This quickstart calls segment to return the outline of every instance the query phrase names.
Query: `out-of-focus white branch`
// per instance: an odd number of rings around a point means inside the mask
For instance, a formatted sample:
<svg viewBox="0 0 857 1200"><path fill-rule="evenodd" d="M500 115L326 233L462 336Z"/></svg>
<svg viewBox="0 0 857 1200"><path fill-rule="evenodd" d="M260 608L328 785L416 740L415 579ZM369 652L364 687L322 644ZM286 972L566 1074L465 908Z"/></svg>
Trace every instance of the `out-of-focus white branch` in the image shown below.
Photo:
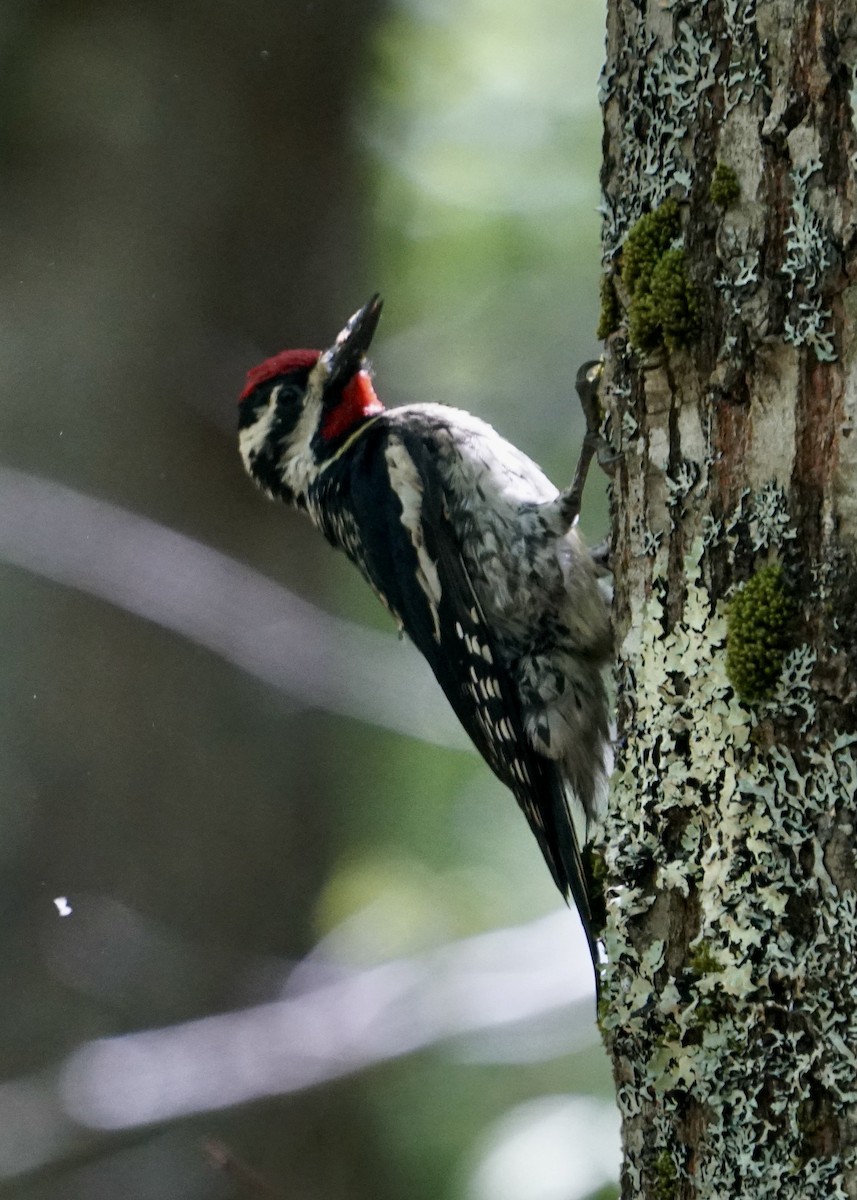
<svg viewBox="0 0 857 1200"><path fill-rule="evenodd" d="M427 954L360 969L327 964L325 982L317 981L321 964L314 955L312 972L294 975L290 992L315 978L315 984L275 1002L165 1028L94 1041L76 1050L62 1069L61 1090L65 1110L76 1124L98 1129L126 1129L304 1089L448 1039L513 1029L569 1008L573 1000L589 999L589 1019L581 1028L585 1043L594 1037L594 994L586 947L575 945L576 922L564 911L522 927L498 931L461 941ZM556 1053L574 1041L567 1029Z"/></svg>
<svg viewBox="0 0 857 1200"><path fill-rule="evenodd" d="M504 929L455 942L428 953L360 968L344 965L341 957L356 938L346 924L291 972L284 999L163 1028L92 1041L80 1047L52 1072L0 1084L0 1178L10 1178L71 1152L84 1130L126 1130L304 1089L440 1043L452 1043L458 1054L486 1061L550 1058L593 1043L596 1037L593 981L588 951L580 926L569 910L563 910L523 926Z"/></svg>
<svg viewBox="0 0 857 1200"><path fill-rule="evenodd" d="M0 468L0 560L100 598L181 635L293 697L297 702L354 718L448 748L463 749L468 745L426 664L410 644L329 615L232 558L143 517L39 477L4 467Z"/></svg>

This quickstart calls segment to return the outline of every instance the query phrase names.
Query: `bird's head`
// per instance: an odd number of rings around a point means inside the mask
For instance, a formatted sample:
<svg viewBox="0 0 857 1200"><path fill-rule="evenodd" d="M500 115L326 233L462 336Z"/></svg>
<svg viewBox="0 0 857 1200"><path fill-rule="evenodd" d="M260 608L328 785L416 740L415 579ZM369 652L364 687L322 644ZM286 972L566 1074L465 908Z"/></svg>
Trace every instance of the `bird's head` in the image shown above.
<svg viewBox="0 0 857 1200"><path fill-rule="evenodd" d="M239 401L239 446L247 471L266 492L301 505L311 482L362 423L384 410L375 393L366 356L380 317L382 302L377 294L351 317L328 350L285 350L249 370Z"/></svg>

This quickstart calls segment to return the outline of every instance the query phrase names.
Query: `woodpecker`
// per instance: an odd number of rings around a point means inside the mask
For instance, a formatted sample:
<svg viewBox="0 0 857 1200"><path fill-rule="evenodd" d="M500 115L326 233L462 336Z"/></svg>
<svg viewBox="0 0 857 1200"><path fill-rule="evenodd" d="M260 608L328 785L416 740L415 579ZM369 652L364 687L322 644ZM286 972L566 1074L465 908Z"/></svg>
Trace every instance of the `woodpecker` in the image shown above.
<svg viewBox="0 0 857 1200"><path fill-rule="evenodd" d="M346 553L429 663L461 723L490 768L512 792L527 819L560 892L576 901L596 968L598 957L581 851L604 804L609 727L603 671L611 650L609 614L591 559L576 529L580 497L593 439L590 431L572 487L560 493L536 464L477 417L440 403L415 403L387 410L376 394L367 355L383 306L377 295L352 316L328 350L285 350L250 370L240 398L239 446L248 473L268 495L303 510L331 543ZM595 375L584 368L577 388L591 403Z"/></svg>

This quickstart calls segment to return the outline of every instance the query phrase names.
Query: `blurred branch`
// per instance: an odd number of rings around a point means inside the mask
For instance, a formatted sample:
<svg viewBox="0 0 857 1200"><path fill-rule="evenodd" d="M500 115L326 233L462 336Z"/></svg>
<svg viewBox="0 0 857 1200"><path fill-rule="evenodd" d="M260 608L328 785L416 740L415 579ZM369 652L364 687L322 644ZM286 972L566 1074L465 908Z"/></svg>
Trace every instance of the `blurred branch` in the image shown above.
<svg viewBox="0 0 857 1200"><path fill-rule="evenodd" d="M583 931L566 910L524 925L457 941L422 955L355 969L333 959L360 941L359 930L347 922L290 973L287 995L281 1000L157 1029L90 1041L77 1048L53 1073L0 1084L0 1178L36 1168L70 1151L85 1131L124 1131L306 1089L440 1043L454 1042L460 1052L489 1061L554 1057L593 1043L596 1036L591 978Z"/></svg>
<svg viewBox="0 0 857 1200"><path fill-rule="evenodd" d="M425 663L410 644L329 615L241 563L190 538L126 510L33 475L2 466L0 478L0 560L104 600L170 630L210 650L242 670L288 694L300 703L357 719L440 746L460 750L469 746Z"/></svg>
<svg viewBox="0 0 857 1200"><path fill-rule="evenodd" d="M291 975L288 995L282 1000L167 1027L88 1042L72 1054L61 1071L64 1109L76 1123L95 1129L124 1129L248 1102L266 1096L300 1091L452 1038L497 1031L536 1021L585 997L592 1004L590 976L573 943L574 923L564 911L524 926L466 939L426 954L355 970L313 955ZM560 1052L568 1051L567 1021ZM589 1020L584 1037L594 1036L594 1024Z"/></svg>

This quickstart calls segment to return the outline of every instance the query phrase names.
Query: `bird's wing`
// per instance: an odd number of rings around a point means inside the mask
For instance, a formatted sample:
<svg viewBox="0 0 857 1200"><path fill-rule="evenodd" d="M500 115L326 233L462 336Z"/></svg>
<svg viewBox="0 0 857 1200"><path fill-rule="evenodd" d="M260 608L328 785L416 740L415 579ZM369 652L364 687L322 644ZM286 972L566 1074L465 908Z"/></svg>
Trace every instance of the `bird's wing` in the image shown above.
<svg viewBox="0 0 857 1200"><path fill-rule="evenodd" d="M489 766L512 791L525 814L559 889L576 902L594 953L591 929L591 913L580 851L569 812L565 785L556 764L535 749L526 734L516 687L498 652L495 635L485 618L446 509L447 503L432 444L416 434L388 437L383 451L356 457L348 484L349 504L361 533L359 555L351 554L430 665L459 720ZM379 497L393 495L388 511L381 514ZM389 480L375 477L385 463Z"/></svg>

